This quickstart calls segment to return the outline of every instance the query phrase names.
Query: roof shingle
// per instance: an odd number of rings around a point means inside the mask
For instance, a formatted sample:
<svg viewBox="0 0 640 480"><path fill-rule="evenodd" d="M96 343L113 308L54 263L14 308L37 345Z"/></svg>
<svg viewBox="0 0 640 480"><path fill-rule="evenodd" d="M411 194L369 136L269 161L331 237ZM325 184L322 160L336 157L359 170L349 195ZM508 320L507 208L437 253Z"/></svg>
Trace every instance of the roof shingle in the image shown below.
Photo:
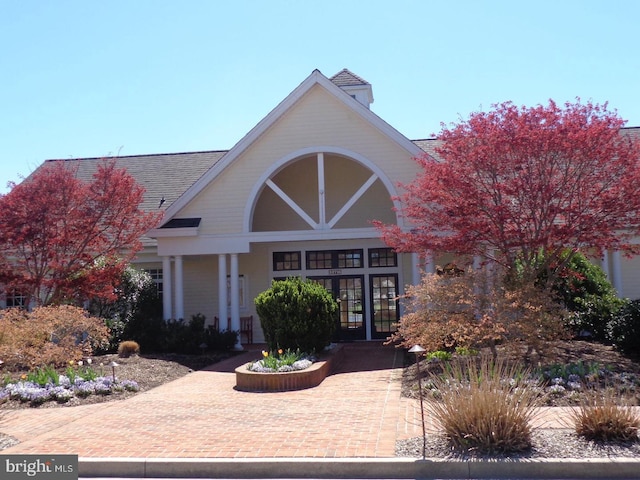
<svg viewBox="0 0 640 480"><path fill-rule="evenodd" d="M361 85L369 85L369 83L349 70L345 68L330 78L329 80L339 87Z"/></svg>

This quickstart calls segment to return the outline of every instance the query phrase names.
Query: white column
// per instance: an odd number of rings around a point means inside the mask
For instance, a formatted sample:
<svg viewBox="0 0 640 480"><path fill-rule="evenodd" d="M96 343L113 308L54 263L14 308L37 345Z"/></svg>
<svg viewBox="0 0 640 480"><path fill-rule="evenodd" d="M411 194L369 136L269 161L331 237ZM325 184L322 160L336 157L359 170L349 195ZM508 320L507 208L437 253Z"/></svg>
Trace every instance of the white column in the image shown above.
<svg viewBox="0 0 640 480"><path fill-rule="evenodd" d="M436 272L436 268L434 255L432 251L429 250L425 252L424 257L424 269L425 273L430 274L435 274Z"/></svg>
<svg viewBox="0 0 640 480"><path fill-rule="evenodd" d="M420 256L416 253L411 253L412 271L412 284L417 285L420 283L421 279Z"/></svg>
<svg viewBox="0 0 640 480"><path fill-rule="evenodd" d="M603 257L601 259L601 267L606 276L610 281L611 279L610 275L609 262L609 258L608 251L604 249L603 253Z"/></svg>
<svg viewBox="0 0 640 480"><path fill-rule="evenodd" d="M483 258L476 254L473 258L473 267L474 272L477 276L476 275L477 280L480 280L480 276L476 274L482 269ZM485 285L481 284L483 283L476 282L474 286L474 294L479 295L484 292Z"/></svg>
<svg viewBox="0 0 640 480"><path fill-rule="evenodd" d="M176 319L184 319L184 299L183 276L183 260L182 256L175 256L174 260L175 272L175 301Z"/></svg>
<svg viewBox="0 0 640 480"><path fill-rule="evenodd" d="M230 299L231 309L231 330L240 332L239 286L238 254L230 254L231 263L230 261L230 290L231 295ZM239 334L235 348L241 350L243 349L241 342L241 336Z"/></svg>
<svg viewBox="0 0 640 480"><path fill-rule="evenodd" d="M218 293L219 309L218 307L219 329L221 331L227 329L228 308L227 307L228 300L227 295L227 267L226 254L218 254L218 282L219 286Z"/></svg>
<svg viewBox="0 0 640 480"><path fill-rule="evenodd" d="M163 317L165 321L171 319L173 314L172 309L172 283L171 260L169 256L162 257L163 273Z"/></svg>
<svg viewBox="0 0 640 480"><path fill-rule="evenodd" d="M621 267L621 251L617 250L612 253L612 283L617 292L619 297L623 297L623 287Z"/></svg>

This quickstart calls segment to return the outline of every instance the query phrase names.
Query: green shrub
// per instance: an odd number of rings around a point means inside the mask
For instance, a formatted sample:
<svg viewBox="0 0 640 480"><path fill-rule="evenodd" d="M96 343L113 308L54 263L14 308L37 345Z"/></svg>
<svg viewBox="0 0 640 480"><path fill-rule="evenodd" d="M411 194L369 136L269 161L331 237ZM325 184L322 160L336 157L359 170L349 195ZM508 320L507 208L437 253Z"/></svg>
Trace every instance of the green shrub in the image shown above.
<svg viewBox="0 0 640 480"><path fill-rule="evenodd" d="M193 354L201 353L205 350L209 349L207 342L207 333L205 327L205 316L201 314L195 314L188 322L183 320L169 320L165 323L163 339L163 351L172 353ZM205 344L207 344L206 348L201 347Z"/></svg>
<svg viewBox="0 0 640 480"><path fill-rule="evenodd" d="M626 303L617 313L612 320L609 325L608 337L615 347L621 351L627 354L640 352L640 298Z"/></svg>
<svg viewBox="0 0 640 480"><path fill-rule="evenodd" d="M134 316L125 329L126 336L138 343L146 353L168 353L191 354L201 354L207 351L226 351L232 349L237 342L238 332L225 330L220 332L205 324L206 318L201 314L195 314L189 321L172 319L165 321L160 315L146 316L141 314L140 316Z"/></svg>
<svg viewBox="0 0 640 480"><path fill-rule="evenodd" d="M453 354L450 352L445 351L441 350L437 350L437 351L430 352L425 355L425 358L428 360L451 361Z"/></svg>
<svg viewBox="0 0 640 480"><path fill-rule="evenodd" d="M157 287L151 276L146 272L129 265L123 273L116 291L117 298L113 301L93 300L89 303L88 311L93 315L104 318L111 333L109 345L106 351L116 351L122 341L129 338L138 338L148 350L153 351L157 349L154 345L159 339L153 338L157 331L157 327L162 318L162 304L157 292Z"/></svg>
<svg viewBox="0 0 640 480"><path fill-rule="evenodd" d="M330 343L331 337L337 323L338 305L329 292L321 285L310 280L304 281L299 278L289 278L285 280L273 281L270 289L259 294L255 300L256 310L259 317L269 351L276 351L282 349L298 350L312 353L320 351Z"/></svg>
<svg viewBox="0 0 640 480"><path fill-rule="evenodd" d="M207 346L207 349L213 351L227 351L233 349L238 341L238 331L228 330L219 331L210 326L206 329L204 342Z"/></svg>
<svg viewBox="0 0 640 480"><path fill-rule="evenodd" d="M540 403L540 394L527 383L528 373L518 366L509 366L498 358L495 362L486 357L479 359L468 357L463 360L451 362L443 375L432 375L430 382L437 394L427 397L427 410L455 448L460 450L491 454L524 451L531 447L532 426L531 422Z"/></svg>
<svg viewBox="0 0 640 480"><path fill-rule="evenodd" d="M567 325L576 335L588 332L592 339L601 341L606 340L608 325L614 317L617 311L624 305L625 301L619 298L615 290L602 269L590 261L582 254L576 253L569 261L562 272L555 278L552 289L559 297L571 314L568 318Z"/></svg>

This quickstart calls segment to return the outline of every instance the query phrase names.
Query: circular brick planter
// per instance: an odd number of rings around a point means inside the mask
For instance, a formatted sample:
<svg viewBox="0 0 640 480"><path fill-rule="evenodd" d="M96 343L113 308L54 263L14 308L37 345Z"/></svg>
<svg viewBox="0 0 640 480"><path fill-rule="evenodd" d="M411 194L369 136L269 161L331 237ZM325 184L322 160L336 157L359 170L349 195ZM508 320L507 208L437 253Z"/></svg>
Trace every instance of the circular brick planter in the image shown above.
<svg viewBox="0 0 640 480"><path fill-rule="evenodd" d="M320 384L336 367L339 363L343 355L341 346L337 346L332 352L313 364L307 369L292 372L272 373L266 373L254 372L247 369L249 363L241 365L235 369L236 379L236 389L241 391L256 392L276 392L296 390L311 388Z"/></svg>

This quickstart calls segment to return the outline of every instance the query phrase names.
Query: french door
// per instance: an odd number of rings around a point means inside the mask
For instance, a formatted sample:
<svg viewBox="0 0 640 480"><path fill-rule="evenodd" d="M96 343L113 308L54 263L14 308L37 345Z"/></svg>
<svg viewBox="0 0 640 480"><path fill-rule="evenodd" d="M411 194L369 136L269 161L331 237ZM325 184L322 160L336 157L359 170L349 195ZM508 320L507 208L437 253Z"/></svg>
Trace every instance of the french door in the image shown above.
<svg viewBox="0 0 640 480"><path fill-rule="evenodd" d="M337 321L335 336L335 340L344 341L362 340L366 339L366 318L364 288L364 275L348 275L350 276L308 277L321 284L330 292L334 295L339 304L339 317Z"/></svg>
<svg viewBox="0 0 640 480"><path fill-rule="evenodd" d="M371 293L372 331L371 335L373 339L385 339L397 330L396 324L399 320L399 313L397 296L398 292L397 286L398 280L397 274L377 274L369 276Z"/></svg>

